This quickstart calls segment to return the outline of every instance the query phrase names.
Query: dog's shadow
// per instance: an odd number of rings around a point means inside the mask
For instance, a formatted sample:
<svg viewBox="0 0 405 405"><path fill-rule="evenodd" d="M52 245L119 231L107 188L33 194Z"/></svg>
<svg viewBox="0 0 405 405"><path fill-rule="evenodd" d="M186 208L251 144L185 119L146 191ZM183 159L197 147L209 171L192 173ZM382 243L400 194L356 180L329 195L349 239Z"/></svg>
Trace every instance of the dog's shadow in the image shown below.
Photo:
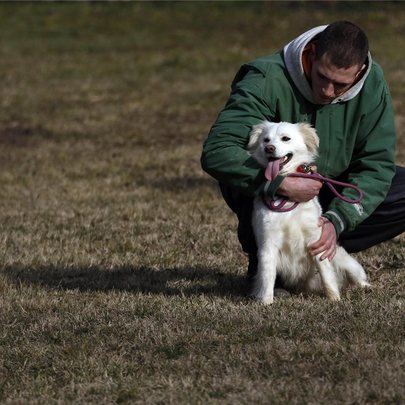
<svg viewBox="0 0 405 405"><path fill-rule="evenodd" d="M120 291L139 292L147 294L157 294L185 296L206 295L237 297L243 295L245 282L243 276L223 272L218 269L201 266L192 267L156 268L123 266L110 269L101 266L81 267L61 267L52 265L30 268L15 266L9 266L0 270L7 278L11 282L17 285L39 285L46 288L68 290L77 290L85 292L94 291Z"/></svg>

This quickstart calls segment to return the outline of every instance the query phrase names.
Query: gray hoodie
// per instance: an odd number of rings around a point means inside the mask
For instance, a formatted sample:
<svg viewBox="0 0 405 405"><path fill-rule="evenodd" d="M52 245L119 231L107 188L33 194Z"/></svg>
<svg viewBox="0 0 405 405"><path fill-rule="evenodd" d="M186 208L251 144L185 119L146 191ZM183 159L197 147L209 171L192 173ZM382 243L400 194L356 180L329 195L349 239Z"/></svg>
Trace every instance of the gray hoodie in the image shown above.
<svg viewBox="0 0 405 405"><path fill-rule="evenodd" d="M312 103L315 103L310 85L305 75L302 63L302 54L307 44L313 40L315 36L322 32L328 25L324 25L322 26L316 27L302 34L289 43L284 48L284 58L287 69L294 83L304 97ZM371 69L372 63L371 53L368 53L367 69L360 80L356 83L348 90L337 98L332 101L332 104L339 102L345 102L355 97L360 91Z"/></svg>

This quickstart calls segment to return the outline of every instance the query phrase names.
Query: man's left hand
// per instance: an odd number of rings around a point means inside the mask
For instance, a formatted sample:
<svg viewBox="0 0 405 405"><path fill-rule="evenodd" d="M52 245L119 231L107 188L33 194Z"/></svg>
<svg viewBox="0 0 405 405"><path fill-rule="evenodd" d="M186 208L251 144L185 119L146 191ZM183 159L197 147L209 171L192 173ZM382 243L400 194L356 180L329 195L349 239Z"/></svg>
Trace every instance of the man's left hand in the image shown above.
<svg viewBox="0 0 405 405"><path fill-rule="evenodd" d="M322 231L319 240L308 245L311 255L315 256L323 252L322 257L321 255L320 260L328 259L330 262L336 254L337 242L337 237L335 229L333 224L328 219L324 217L319 218L318 226L322 227Z"/></svg>

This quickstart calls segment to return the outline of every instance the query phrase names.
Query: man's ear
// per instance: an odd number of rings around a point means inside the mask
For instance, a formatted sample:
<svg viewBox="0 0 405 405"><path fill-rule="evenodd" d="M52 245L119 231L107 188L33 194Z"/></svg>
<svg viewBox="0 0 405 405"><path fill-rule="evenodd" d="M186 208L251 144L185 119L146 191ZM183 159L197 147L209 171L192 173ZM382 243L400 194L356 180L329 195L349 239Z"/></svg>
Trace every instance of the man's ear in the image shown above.
<svg viewBox="0 0 405 405"><path fill-rule="evenodd" d="M311 62L315 62L314 61L316 57L316 45L313 41L311 44L310 42L310 53L309 55Z"/></svg>
<svg viewBox="0 0 405 405"><path fill-rule="evenodd" d="M363 73L366 67L366 66L364 63L360 70L356 73L355 79L357 79L359 76L360 75Z"/></svg>
<svg viewBox="0 0 405 405"><path fill-rule="evenodd" d="M316 155L319 145L319 139L315 129L308 124L306 123L299 123L299 129L301 133L303 136L305 144L311 154Z"/></svg>
<svg viewBox="0 0 405 405"><path fill-rule="evenodd" d="M250 139L248 145L248 149L251 150L256 148L261 134L263 132L264 126L262 123L253 126L251 131L250 134Z"/></svg>

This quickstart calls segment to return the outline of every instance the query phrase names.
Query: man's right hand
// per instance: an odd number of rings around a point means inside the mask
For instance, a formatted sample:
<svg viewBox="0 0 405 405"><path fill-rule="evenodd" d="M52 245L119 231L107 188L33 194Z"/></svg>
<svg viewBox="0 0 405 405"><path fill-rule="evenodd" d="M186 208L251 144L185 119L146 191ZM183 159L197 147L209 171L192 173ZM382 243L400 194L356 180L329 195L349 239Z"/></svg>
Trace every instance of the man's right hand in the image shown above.
<svg viewBox="0 0 405 405"><path fill-rule="evenodd" d="M322 182L306 178L292 177L286 177L281 184L277 190L277 194L288 197L289 200L295 202L306 202L312 199L318 195L320 190L322 186Z"/></svg>

